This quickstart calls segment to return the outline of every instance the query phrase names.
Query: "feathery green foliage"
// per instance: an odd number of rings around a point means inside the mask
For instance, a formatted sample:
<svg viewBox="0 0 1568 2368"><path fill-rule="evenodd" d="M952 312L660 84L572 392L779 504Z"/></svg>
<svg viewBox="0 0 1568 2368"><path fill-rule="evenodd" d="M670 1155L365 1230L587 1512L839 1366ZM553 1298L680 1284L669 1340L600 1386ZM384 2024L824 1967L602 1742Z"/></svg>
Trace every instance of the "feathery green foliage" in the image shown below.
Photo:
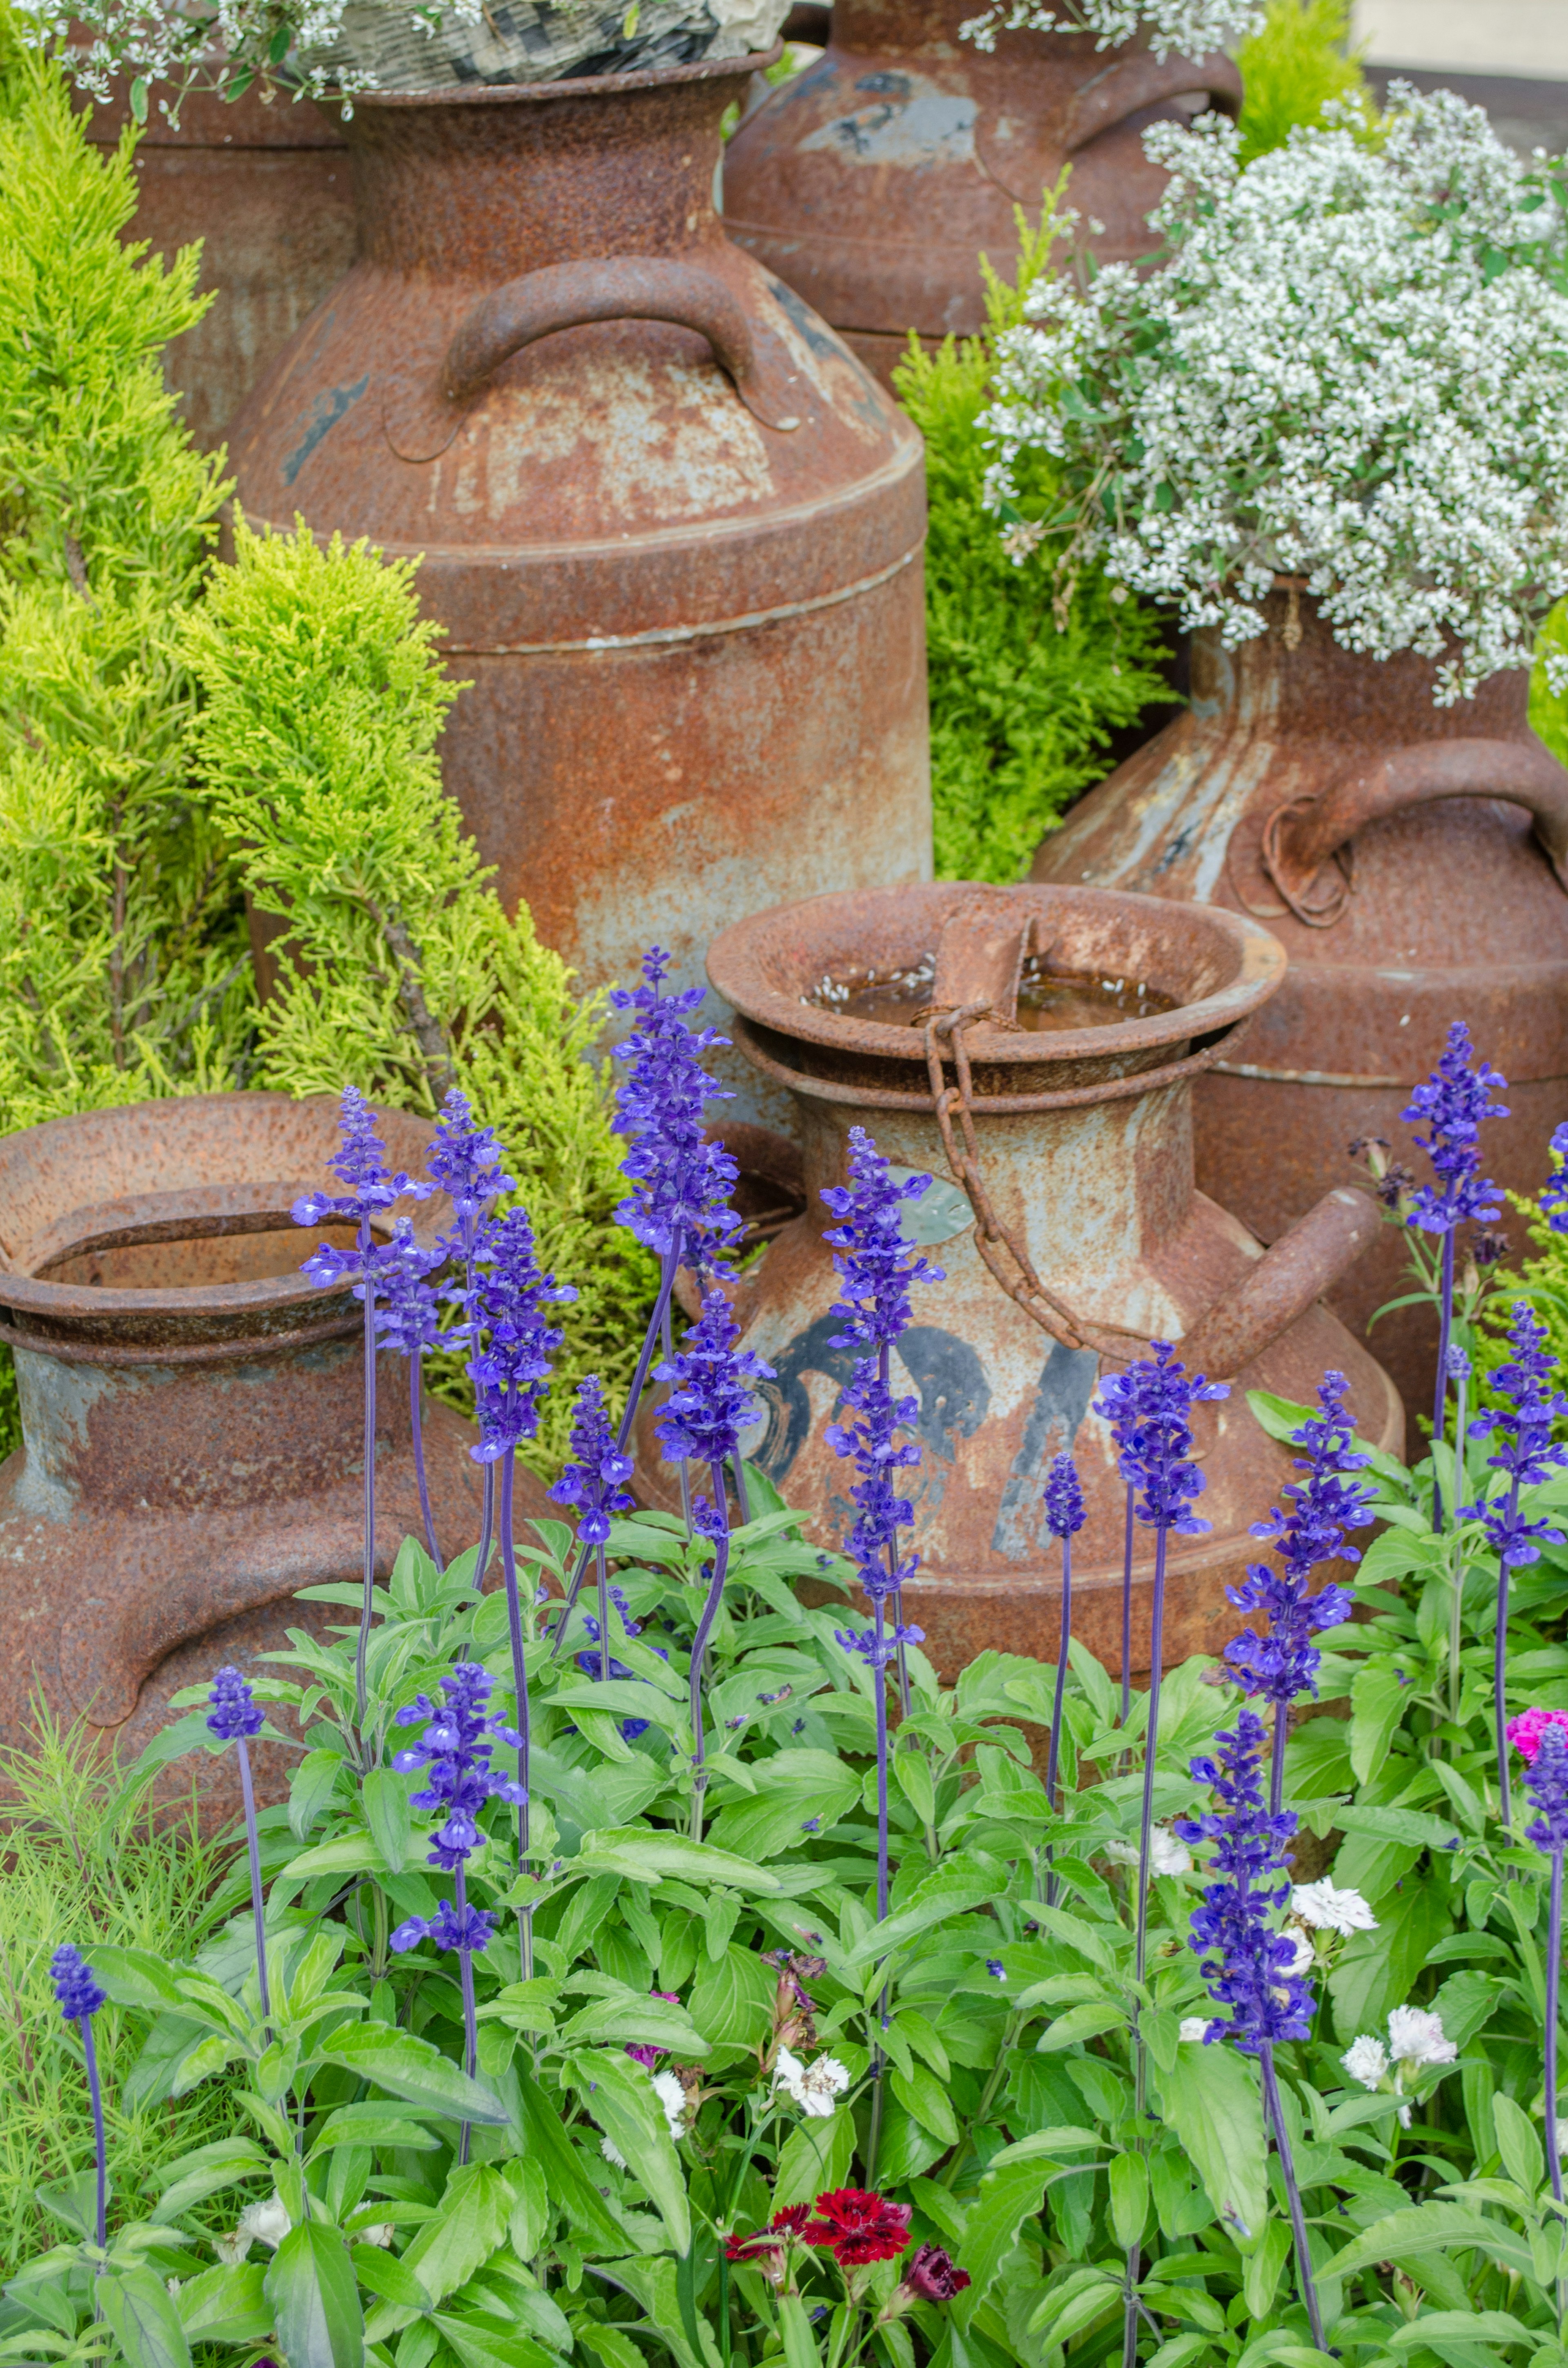
<svg viewBox="0 0 1568 2368"><path fill-rule="evenodd" d="M455 692L434 650L438 628L418 617L414 563L385 564L368 544L318 546L301 523L293 535L256 536L237 523L234 566L219 570L187 629L185 648L206 698L193 737L212 822L240 847L246 884L259 908L284 916L277 990L259 1013L256 1082L296 1093L335 1091L350 1082L373 1098L431 1114L451 1083L499 1133L538 1234L540 1258L580 1292L560 1316L567 1336L538 1451L542 1469L558 1466L575 1379L595 1369L610 1383L631 1370L653 1263L611 1218L625 1190L601 1077L588 1062L603 1016L599 1001L578 1002L561 958L538 943L526 906L508 919L441 780L435 743Z"/></svg>
<svg viewBox="0 0 1568 2368"><path fill-rule="evenodd" d="M8 1839L6 1874L0 1892L0 2279L58 2238L61 2230L34 2202L38 2185L64 2179L92 2159L93 2137L76 2033L62 2023L48 1976L50 1956L66 1940L88 1952L96 1942L144 1949L171 1963L191 1954L207 1938L220 1914L212 1895L233 1848L202 1838L193 1819L159 1831L87 1751L82 1727L68 1731L40 1711L28 1748L0 1755L0 1780L21 1833ZM173 2101L138 2108L124 2100L124 2078L140 2047L140 2032L112 2008L96 2021L114 2175L114 2218L145 2213L145 2186L199 2146L228 2134L237 2120L222 2083Z"/></svg>
<svg viewBox="0 0 1568 2368"><path fill-rule="evenodd" d="M1063 614L1055 613L1050 556L1035 552L1011 556L996 519L982 504L988 453L977 423L988 399L994 338L1023 318L1029 290L1045 272L1062 223L1049 203L1039 232L1030 232L1019 211L1020 246L1015 283L1006 285L986 263L988 328L979 339L948 339L932 354L914 340L895 376L897 395L926 438L929 517L926 565L937 876L1010 882L1024 876L1039 840L1079 791L1104 775L1109 736L1173 695L1157 668L1165 653L1160 622L1152 608L1116 596L1097 569L1081 572Z"/></svg>
<svg viewBox="0 0 1568 2368"><path fill-rule="evenodd" d="M186 745L195 689L177 655L178 620L201 590L224 489L219 461L194 450L162 381L162 349L200 316L195 248L165 265L119 237L137 202L130 137L109 153L88 144L54 65L11 44L0 56L0 1126L19 1127L75 1110L225 1083L250 994L228 856L186 796Z"/></svg>
<svg viewBox="0 0 1568 2368"><path fill-rule="evenodd" d="M1295 125L1317 123L1324 103L1341 97L1359 98L1370 108L1370 98L1360 64L1361 50L1350 50L1351 0L1270 0L1263 22L1236 53L1244 82L1244 104L1239 121L1242 163L1284 145Z"/></svg>

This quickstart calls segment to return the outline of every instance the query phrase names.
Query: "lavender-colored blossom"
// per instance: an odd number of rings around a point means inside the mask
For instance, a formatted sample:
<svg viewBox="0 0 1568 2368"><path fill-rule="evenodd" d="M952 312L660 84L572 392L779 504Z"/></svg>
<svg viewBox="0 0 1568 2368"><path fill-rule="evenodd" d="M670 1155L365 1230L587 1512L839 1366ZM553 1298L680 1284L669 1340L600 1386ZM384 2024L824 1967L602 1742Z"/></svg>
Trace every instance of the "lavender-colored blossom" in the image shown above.
<svg viewBox="0 0 1568 2368"><path fill-rule="evenodd" d="M1085 1498L1072 1454L1064 1452L1055 1458L1048 1473L1044 1494L1046 1523L1050 1535L1064 1543L1082 1530L1086 1517Z"/></svg>
<svg viewBox="0 0 1568 2368"><path fill-rule="evenodd" d="M615 1057L630 1064L630 1074L617 1096L616 1124L631 1142L621 1167L633 1190L617 1211L617 1219L663 1258L676 1257L701 1274L730 1279L724 1255L744 1229L728 1204L739 1171L731 1154L704 1137L705 1110L710 1100L733 1099L701 1065L702 1054L729 1043L716 1030L690 1028L686 1018L704 1000L700 986L666 995L662 989L672 958L655 946L643 960L643 982L632 990L612 990L612 1008L636 1015L636 1027L615 1050Z"/></svg>
<svg viewBox="0 0 1568 2368"><path fill-rule="evenodd" d="M1348 1620L1355 1600L1348 1590L1335 1585L1310 1593L1312 1572L1329 1559L1359 1560L1358 1550L1345 1544L1345 1531L1366 1525L1376 1488L1349 1477L1369 1464L1370 1454L1356 1447L1353 1422L1343 1405L1348 1383L1342 1372L1326 1372L1318 1393L1320 1411L1292 1434L1291 1443L1306 1452L1294 1459L1293 1468L1307 1477L1288 1483L1282 1492L1288 1509L1272 1508L1267 1519L1252 1525L1253 1536L1278 1544L1283 1569L1262 1564L1249 1565L1243 1585L1226 1590L1238 1611L1266 1614L1269 1625L1261 1636L1246 1630L1226 1645L1224 1656L1244 1691L1276 1705L1271 1806L1280 1808L1286 1707L1303 1692L1315 1696L1321 1656L1312 1643L1313 1634Z"/></svg>
<svg viewBox="0 0 1568 2368"><path fill-rule="evenodd" d="M493 1128L478 1126L467 1099L454 1087L445 1097L426 1163L430 1177L450 1200L459 1224L456 1234L441 1242L444 1253L467 1259L472 1254L481 1223L496 1199L517 1189L514 1178L501 1169L502 1152Z"/></svg>
<svg viewBox="0 0 1568 2368"><path fill-rule="evenodd" d="M265 1710L254 1701L253 1690L239 1669L230 1665L217 1671L209 1696L206 1727L222 1742L229 1743L258 1735L265 1722Z"/></svg>
<svg viewBox="0 0 1568 2368"><path fill-rule="evenodd" d="M427 1938L441 1949L469 1954L482 1952L493 1939L497 1918L493 1912L473 1907L465 1901L460 1910L455 1903L443 1900L431 1918L410 1917L390 1933L390 1946L398 1952L407 1952Z"/></svg>
<svg viewBox="0 0 1568 2368"><path fill-rule="evenodd" d="M440 1812L443 1822L431 1837L430 1864L449 1873L461 1866L479 1843L478 1813L491 1797L517 1804L528 1799L524 1786L491 1770L492 1745L484 1738L494 1736L520 1751L522 1739L497 1715L486 1715L485 1708L494 1682L483 1664L463 1661L441 1680L444 1702L439 1708L423 1694L395 1715L400 1727L427 1722L421 1739L395 1756L392 1765L402 1772L422 1768L429 1770L426 1788L410 1795L413 1807Z"/></svg>
<svg viewBox="0 0 1568 2368"><path fill-rule="evenodd" d="M479 1270L459 1333L469 1344L468 1372L474 1383L481 1441L469 1452L477 1462L493 1463L534 1435L551 1370L551 1360L564 1336L542 1313L547 1307L576 1300L575 1287L560 1284L536 1263L534 1233L526 1210L517 1206L503 1218L485 1222L476 1253Z"/></svg>
<svg viewBox="0 0 1568 2368"><path fill-rule="evenodd" d="M912 1177L896 1185L891 1179L888 1164L865 1129L855 1125L849 1133L849 1185L824 1188L821 1196L839 1223L823 1236L833 1248L841 1293L830 1314L844 1318L846 1329L835 1337L834 1345L855 1347L873 1354L894 1344L912 1320L910 1284L940 1282L946 1277L904 1239L900 1226L903 1208L922 1199L934 1180L928 1175Z"/></svg>
<svg viewBox="0 0 1568 2368"><path fill-rule="evenodd" d="M852 1458L860 1478L848 1490L858 1515L845 1541L845 1551L856 1564L860 1587L872 1603L899 1593L917 1567L917 1556L899 1557L898 1531L914 1523L913 1500L898 1494L892 1474L920 1464L920 1449L913 1440L898 1436L918 1422L918 1401L912 1396L896 1398L873 1360L859 1361L842 1394L847 1417L825 1427L825 1439L840 1457Z"/></svg>
<svg viewBox="0 0 1568 2368"><path fill-rule="evenodd" d="M1290 1898L1286 1850L1298 1827L1295 1815L1265 1807L1261 1766L1269 1731L1256 1713L1243 1707L1233 1731L1219 1734L1219 1761L1203 1758L1191 1763L1192 1779L1216 1792L1221 1810L1176 1824L1175 1834L1187 1844L1215 1843L1206 1894L1191 1918L1191 1947L1202 1957L1201 1971L1216 2004L1230 2009L1230 2021L1214 2020L1205 2033L1205 2044L1231 2037L1244 2053L1256 2054L1261 2044L1306 2038L1310 2032L1313 1998L1304 1977L1291 1970L1297 1955L1294 1941L1274 1930L1270 1918Z"/></svg>
<svg viewBox="0 0 1568 2368"><path fill-rule="evenodd" d="M1552 1722L1540 1730L1535 1756L1522 1781L1539 1814L1526 1828L1528 1838L1550 1860L1545 2009L1545 2111L1549 2169L1554 2197L1561 2204L1564 2194L1559 2119L1559 2021L1562 1931L1564 1852L1568 1846L1568 1740L1561 1725Z"/></svg>
<svg viewBox="0 0 1568 2368"><path fill-rule="evenodd" d="M666 1459L684 1457L720 1468L739 1452L739 1433L761 1413L750 1384L773 1376L773 1369L754 1352L738 1349L739 1328L724 1293L714 1290L704 1299L699 1320L687 1334L681 1352L656 1368L656 1378L671 1385L670 1395L655 1419L655 1432Z"/></svg>
<svg viewBox="0 0 1568 2368"><path fill-rule="evenodd" d="M621 1485L632 1474L633 1459L617 1451L605 1406L601 1383L597 1375L589 1375L580 1383L570 1437L571 1458L549 1491L551 1500L577 1511L579 1541L597 1546L607 1543L613 1517L633 1510L634 1499Z"/></svg>
<svg viewBox="0 0 1568 2368"><path fill-rule="evenodd" d="M1429 1132L1414 1139L1428 1154L1438 1185L1417 1188L1407 1224L1441 1235L1468 1221L1490 1224L1501 1212L1501 1189L1480 1174L1479 1128L1482 1121L1509 1115L1507 1108L1493 1099L1494 1088L1506 1088L1506 1079L1486 1061L1472 1068L1473 1050L1468 1026L1457 1021L1450 1027L1446 1048L1434 1072L1413 1090L1411 1102L1401 1115L1405 1122L1425 1125Z"/></svg>
<svg viewBox="0 0 1568 2368"><path fill-rule="evenodd" d="M402 1216L395 1221L392 1235L374 1255L373 1283L377 1295L375 1320L379 1344L404 1357L415 1358L440 1342L437 1295L426 1279L445 1262L446 1253L440 1246L424 1247L415 1239L411 1220ZM354 1295L363 1297L362 1283Z"/></svg>
<svg viewBox="0 0 1568 2368"><path fill-rule="evenodd" d="M883 1670L895 1657L899 1645L918 1645L924 1643L924 1631L918 1626L901 1623L891 1629L884 1629L880 1636L875 1627L862 1631L835 1630L835 1639L845 1650L860 1657L872 1671Z"/></svg>
<svg viewBox="0 0 1568 2368"><path fill-rule="evenodd" d="M347 1190L338 1196L318 1190L301 1196L291 1207L292 1221L305 1227L332 1220L355 1223L364 1227L404 1196L424 1201L437 1189L427 1181L411 1179L404 1171L392 1172L387 1166L385 1146L376 1133L374 1114L358 1090L349 1086L342 1092L339 1118L341 1146L326 1165Z"/></svg>
<svg viewBox="0 0 1568 2368"><path fill-rule="evenodd" d="M1086 1511L1081 1485L1072 1455L1063 1452L1053 1460L1043 1492L1047 1531L1059 1541L1062 1549L1062 1571L1058 1659L1056 1668L1046 1783L1047 1800L1053 1811L1059 1807L1058 1782L1066 1681L1072 1635L1072 1539L1085 1525ZM1047 1878L1046 1905L1056 1906L1059 1882L1052 1872Z"/></svg>
<svg viewBox="0 0 1568 2368"><path fill-rule="evenodd" d="M229 1665L217 1672L209 1695L207 1726L221 1742L234 1745L241 1781L243 1811L246 1835L261 2011L264 2024L270 2028L270 1998L266 1942L265 1908L258 1832L247 1740L260 1733L265 1722L265 1710L255 1702L251 1687L237 1668Z"/></svg>
<svg viewBox="0 0 1568 2368"><path fill-rule="evenodd" d="M1551 1231L1568 1234L1568 1121L1564 1121L1553 1132L1550 1145L1551 1172L1540 1195L1540 1206Z"/></svg>
<svg viewBox="0 0 1568 2368"><path fill-rule="evenodd" d="M1568 1736L1561 1724L1552 1723L1543 1725L1534 1759L1528 1767L1522 1782L1539 1814L1526 1828L1527 1838L1545 1854L1562 1854L1568 1846Z"/></svg>
<svg viewBox="0 0 1568 2368"><path fill-rule="evenodd" d="M1206 1535L1211 1525L1190 1510L1190 1504L1205 1488L1204 1474L1189 1459L1194 1439L1187 1420L1193 1405L1229 1397L1229 1385L1187 1373L1168 1342L1151 1341L1152 1356L1102 1380L1094 1410L1110 1425L1122 1478L1139 1494L1134 1504L1135 1517L1148 1526L1186 1535Z"/></svg>
<svg viewBox="0 0 1568 2368"><path fill-rule="evenodd" d="M74 1944L62 1943L56 1949L51 1960L50 1975L55 1990L56 2002L64 2020L83 2022L96 2014L107 2002L107 1994L97 1984L91 1969Z"/></svg>

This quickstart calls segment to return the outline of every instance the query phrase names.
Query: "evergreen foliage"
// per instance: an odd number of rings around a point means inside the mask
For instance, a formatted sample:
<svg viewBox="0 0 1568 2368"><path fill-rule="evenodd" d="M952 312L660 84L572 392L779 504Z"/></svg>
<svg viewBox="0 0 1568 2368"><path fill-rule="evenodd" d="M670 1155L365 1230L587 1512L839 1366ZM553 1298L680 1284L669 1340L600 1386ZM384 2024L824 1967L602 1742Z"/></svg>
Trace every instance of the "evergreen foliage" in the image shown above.
<svg viewBox="0 0 1568 2368"><path fill-rule="evenodd" d="M1244 104L1239 120L1241 162L1244 165L1266 152L1283 146L1295 125L1317 123L1324 105L1334 99L1359 99L1370 109L1369 95L1359 63L1361 51L1350 51L1351 0L1270 0L1262 25L1239 48L1236 58L1244 79Z"/></svg>
<svg viewBox="0 0 1568 2368"><path fill-rule="evenodd" d="M195 450L163 383L162 349L200 317L195 247L165 264L119 237L137 203L131 137L106 154L86 143L56 68L7 39L0 48L0 1127L21 1127L72 1110L226 1083L250 993L228 856L186 795L185 745L195 689L177 653L178 620L201 590L224 489L219 461Z"/></svg>
<svg viewBox="0 0 1568 2368"><path fill-rule="evenodd" d="M988 454L976 423L988 400L994 339L1023 318L1029 290L1049 268L1051 247L1064 226L1051 204L1036 233L1018 211L1020 244L1015 283L1008 287L986 263L987 331L975 340L949 337L932 354L914 340L895 376L898 396L926 438L929 519L926 565L937 876L1008 882L1025 876L1037 844L1078 792L1105 775L1111 735L1174 695L1158 669L1165 650L1156 612L1135 600L1118 601L1097 569L1081 573L1067 608L1054 610L1050 555L1028 552L1013 557L981 497Z"/></svg>
<svg viewBox="0 0 1568 2368"><path fill-rule="evenodd" d="M496 1129L537 1230L540 1263L577 1286L578 1301L560 1312L566 1339L537 1454L541 1470L557 1469L570 1414L570 1384L593 1369L611 1386L631 1370L653 1262L612 1219L625 1189L601 1075L588 1062L603 1019L600 1000L577 1001L561 957L539 944L526 905L509 920L441 782L435 742L456 691L434 650L439 629L418 616L415 563L385 564L368 544L318 546L301 523L293 535L256 536L236 522L234 565L218 570L186 631L185 650L205 696L193 743L212 824L241 848L244 882L258 908L283 916L277 988L259 1011L254 1082L303 1095L355 1085L373 1099L431 1114L455 1082Z"/></svg>

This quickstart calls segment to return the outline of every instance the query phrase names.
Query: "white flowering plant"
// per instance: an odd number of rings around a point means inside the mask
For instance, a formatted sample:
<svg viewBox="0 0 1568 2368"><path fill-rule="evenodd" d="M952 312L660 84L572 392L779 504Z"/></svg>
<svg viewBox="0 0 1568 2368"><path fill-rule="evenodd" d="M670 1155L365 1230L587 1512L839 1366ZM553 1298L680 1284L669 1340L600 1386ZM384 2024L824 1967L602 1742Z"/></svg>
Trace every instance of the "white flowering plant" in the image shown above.
<svg viewBox="0 0 1568 2368"><path fill-rule="evenodd" d="M1528 664L1539 620L1568 586L1568 256L1563 165L1522 162L1500 142L1482 108L1397 83L1376 133L1350 101L1244 166L1234 127L1218 118L1151 127L1144 146L1173 176L1153 221L1165 243L1157 270L1118 265L1041 281L1031 296L1034 317L1004 339L985 428L994 456L985 489L1018 554L1052 541L1064 579L1093 556L1127 589L1176 604L1186 628L1216 627L1229 647L1264 632L1263 598L1281 575L1316 598L1342 646L1381 658L1408 650L1437 661L1437 700L1451 704L1496 670ZM1054 515L1028 517L1031 458L1056 461L1068 493Z"/></svg>
<svg viewBox="0 0 1568 2368"><path fill-rule="evenodd" d="M998 32L1019 29L1094 33L1098 51L1144 37L1156 58L1162 60L1174 51L1197 59L1255 33L1265 14L1261 0L1063 0L1063 5L1052 5L1052 0L1000 0L960 29L983 51L993 50Z"/></svg>

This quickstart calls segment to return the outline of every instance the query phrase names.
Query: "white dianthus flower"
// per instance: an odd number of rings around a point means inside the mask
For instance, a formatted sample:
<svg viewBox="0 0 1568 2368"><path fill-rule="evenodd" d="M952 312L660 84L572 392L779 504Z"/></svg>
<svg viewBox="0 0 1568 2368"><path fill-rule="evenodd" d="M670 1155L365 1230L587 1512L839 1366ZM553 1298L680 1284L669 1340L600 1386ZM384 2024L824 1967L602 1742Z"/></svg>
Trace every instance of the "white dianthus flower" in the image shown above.
<svg viewBox="0 0 1568 2368"><path fill-rule="evenodd" d="M1315 1964L1315 1951L1310 1935L1305 1931L1292 1928L1288 1924L1280 1936L1291 1942L1294 1952L1292 1962L1281 1970L1290 1975L1302 1975Z"/></svg>
<svg viewBox="0 0 1568 2368"><path fill-rule="evenodd" d="M653 2074L653 2086L664 2108L671 2136L678 2141L687 2133L688 2107L687 2093L676 2075L668 2069Z"/></svg>
<svg viewBox="0 0 1568 2368"><path fill-rule="evenodd" d="M1369 2090L1376 2091L1389 2071L1389 2057L1381 2041L1374 2035L1363 2034L1357 2037L1340 2061L1350 2078Z"/></svg>
<svg viewBox="0 0 1568 2368"><path fill-rule="evenodd" d="M1183 2043L1202 2042L1209 2028L1211 2018L1200 2015L1183 2018L1179 2025L1178 2038Z"/></svg>
<svg viewBox="0 0 1568 2368"><path fill-rule="evenodd" d="M276 2250L292 2225L286 2206L275 2191L270 2200L247 2205L241 2214L235 2229L227 2236L213 2237L214 2249L222 2262L231 2266L245 2261L252 2242L260 2242Z"/></svg>
<svg viewBox="0 0 1568 2368"><path fill-rule="evenodd" d="M628 2170L629 2167L624 2157L609 2137L602 2136L600 2142L600 2151L602 2157L615 2168L623 2171Z"/></svg>
<svg viewBox="0 0 1568 2368"><path fill-rule="evenodd" d="M807 2065L787 2049L779 2048L772 2075L774 2090L781 2089L811 2118L830 2118L835 2110L835 2099L848 2088L850 2077L846 2067L835 2058L824 2055Z"/></svg>
<svg viewBox="0 0 1568 2368"><path fill-rule="evenodd" d="M1153 1876L1176 1876L1191 1871L1192 1863L1190 1852L1165 1827L1153 1825L1150 1833L1150 1871ZM1139 1845L1134 1841L1117 1838L1105 1845L1106 1855L1116 1862L1134 1866L1139 1862Z"/></svg>
<svg viewBox="0 0 1568 2368"><path fill-rule="evenodd" d="M1378 1922L1361 1894L1353 1888L1339 1889L1327 1878L1310 1884L1292 1886L1290 1914L1304 1925L1346 1936L1358 1931L1377 1930Z"/></svg>
<svg viewBox="0 0 1568 2368"><path fill-rule="evenodd" d="M1405 2005L1392 2011L1388 2019L1390 2052L1403 2069L1414 2072L1455 2062L1459 2046L1446 2036L1439 2015Z"/></svg>

